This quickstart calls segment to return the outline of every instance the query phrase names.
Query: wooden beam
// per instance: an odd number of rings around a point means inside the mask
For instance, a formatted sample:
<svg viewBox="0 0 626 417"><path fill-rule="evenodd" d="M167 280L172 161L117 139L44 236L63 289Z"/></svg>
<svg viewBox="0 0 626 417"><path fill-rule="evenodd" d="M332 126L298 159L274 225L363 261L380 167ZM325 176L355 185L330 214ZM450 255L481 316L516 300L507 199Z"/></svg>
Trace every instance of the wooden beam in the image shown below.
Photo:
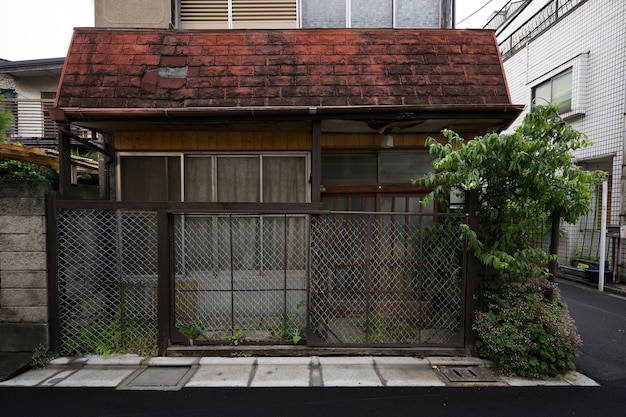
<svg viewBox="0 0 626 417"><path fill-rule="evenodd" d="M0 158L4 158L9 159L46 166L59 170L59 152L55 150L42 148L37 148L5 143L0 143ZM70 155L70 163L77 168L78 172L93 174L98 174L98 162L90 159L77 156Z"/></svg>

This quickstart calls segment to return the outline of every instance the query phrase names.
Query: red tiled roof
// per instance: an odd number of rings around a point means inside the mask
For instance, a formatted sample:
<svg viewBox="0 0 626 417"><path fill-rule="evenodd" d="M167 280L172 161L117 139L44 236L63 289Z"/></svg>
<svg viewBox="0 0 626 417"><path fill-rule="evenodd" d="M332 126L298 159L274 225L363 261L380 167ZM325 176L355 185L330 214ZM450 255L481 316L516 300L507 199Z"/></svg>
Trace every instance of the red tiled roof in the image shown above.
<svg viewBox="0 0 626 417"><path fill-rule="evenodd" d="M196 107L359 106L510 105L510 99L494 32L485 30L419 29L333 29L188 31L170 30L120 30L84 28L75 30L64 68L57 97L57 108L192 108Z"/></svg>

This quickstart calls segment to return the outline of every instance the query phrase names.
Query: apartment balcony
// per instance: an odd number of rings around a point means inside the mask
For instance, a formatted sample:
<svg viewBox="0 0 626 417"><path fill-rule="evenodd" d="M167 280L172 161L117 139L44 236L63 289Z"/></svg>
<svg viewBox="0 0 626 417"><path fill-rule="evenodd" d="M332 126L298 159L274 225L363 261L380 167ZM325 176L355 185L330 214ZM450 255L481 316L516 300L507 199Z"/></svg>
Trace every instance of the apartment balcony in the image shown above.
<svg viewBox="0 0 626 417"><path fill-rule="evenodd" d="M52 122L47 112L54 104L54 99L24 99L6 98L0 104L0 108L10 111L13 116L13 121L6 133L7 139L11 142L18 142L26 146L45 147L57 147L58 143L59 133L56 123ZM73 127L71 132L86 139L92 139L92 132L88 130Z"/></svg>

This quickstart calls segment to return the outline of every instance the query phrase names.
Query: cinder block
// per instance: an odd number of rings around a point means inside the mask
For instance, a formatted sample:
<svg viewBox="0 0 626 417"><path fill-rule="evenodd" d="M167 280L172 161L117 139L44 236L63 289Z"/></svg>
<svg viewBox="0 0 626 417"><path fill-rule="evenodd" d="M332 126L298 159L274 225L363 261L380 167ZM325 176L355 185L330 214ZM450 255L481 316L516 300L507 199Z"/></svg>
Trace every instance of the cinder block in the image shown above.
<svg viewBox="0 0 626 417"><path fill-rule="evenodd" d="M0 252L35 251L46 251L46 236L43 230L36 233L26 234L5 234L0 232Z"/></svg>
<svg viewBox="0 0 626 417"><path fill-rule="evenodd" d="M41 215L45 213L46 209L46 203L45 196L39 196L35 197L16 197L0 198L0 213L23 216L36 215Z"/></svg>
<svg viewBox="0 0 626 417"><path fill-rule="evenodd" d="M0 198L36 197L41 196L45 196L47 192L52 191L54 189L51 182L44 180L0 180Z"/></svg>
<svg viewBox="0 0 626 417"><path fill-rule="evenodd" d="M48 338L48 332L47 325L43 323L38 324L28 323L0 323L0 333L3 337L0 337L0 351L13 352L17 352L34 351L39 344L46 343Z"/></svg>
<svg viewBox="0 0 626 417"><path fill-rule="evenodd" d="M35 271L33 270L45 271L47 267L46 260L46 252L0 252L0 271Z"/></svg>
<svg viewBox="0 0 626 417"><path fill-rule="evenodd" d="M48 321L48 307L44 306L40 306L36 307L4 307L0 308L0 323L4 322L9 323L44 323Z"/></svg>
<svg viewBox="0 0 626 417"><path fill-rule="evenodd" d="M30 216L8 215L0 215L0 230L2 234L42 234L46 232L45 216Z"/></svg>
<svg viewBox="0 0 626 417"><path fill-rule="evenodd" d="M15 289L19 288L24 289L47 289L47 273L44 271L0 271L0 289L12 288Z"/></svg>
<svg viewBox="0 0 626 417"><path fill-rule="evenodd" d="M47 289L2 289L0 292L0 305L4 307L24 307L47 306Z"/></svg>

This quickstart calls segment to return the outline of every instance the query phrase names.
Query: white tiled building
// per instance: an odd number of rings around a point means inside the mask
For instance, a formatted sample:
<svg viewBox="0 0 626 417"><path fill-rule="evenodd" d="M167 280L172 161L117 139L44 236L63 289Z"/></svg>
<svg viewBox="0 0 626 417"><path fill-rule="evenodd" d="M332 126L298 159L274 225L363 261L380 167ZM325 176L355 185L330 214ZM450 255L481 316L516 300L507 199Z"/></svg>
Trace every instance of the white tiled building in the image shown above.
<svg viewBox="0 0 626 417"><path fill-rule="evenodd" d="M494 18L488 27L498 26L496 32L503 56L505 70L513 103L526 105L528 110L533 100L540 103L543 97L561 105L562 116L576 129L587 134L593 145L576 153L575 157L582 168L603 170L609 173L609 203L607 225L614 226L626 224L626 175L623 170L626 141L625 125L626 99L626 2L610 0L526 0L509 2L499 14L506 16L503 22ZM594 258L598 252L600 213L597 201L587 219L581 219L578 225L567 227L567 235L560 246L560 263L571 263L574 257ZM613 251L609 250L606 260L611 261ZM521 122L525 112L517 119L516 124ZM613 239L606 239L611 244Z"/></svg>

